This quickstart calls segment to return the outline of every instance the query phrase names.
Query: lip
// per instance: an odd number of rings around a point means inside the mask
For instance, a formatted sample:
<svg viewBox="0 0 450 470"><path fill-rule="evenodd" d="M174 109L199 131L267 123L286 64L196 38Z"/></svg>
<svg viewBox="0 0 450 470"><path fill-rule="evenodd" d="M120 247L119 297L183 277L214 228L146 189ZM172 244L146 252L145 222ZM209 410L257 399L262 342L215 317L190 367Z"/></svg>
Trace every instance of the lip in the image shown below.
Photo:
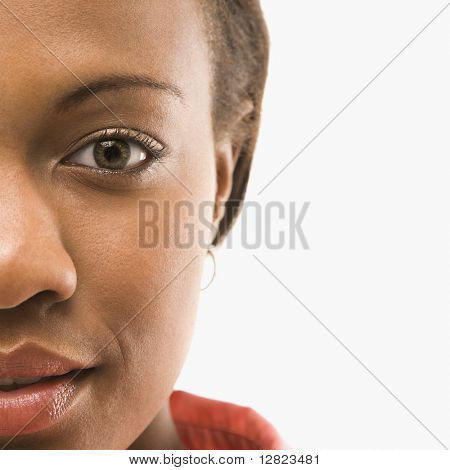
<svg viewBox="0 0 450 470"><path fill-rule="evenodd" d="M91 371L80 361L65 358L34 345L26 345L7 353L0 353L0 378L25 377L31 378L42 377L43 381L28 385L9 391L0 391L0 436L11 436L27 434L48 428L66 414L81 390L86 377Z"/></svg>

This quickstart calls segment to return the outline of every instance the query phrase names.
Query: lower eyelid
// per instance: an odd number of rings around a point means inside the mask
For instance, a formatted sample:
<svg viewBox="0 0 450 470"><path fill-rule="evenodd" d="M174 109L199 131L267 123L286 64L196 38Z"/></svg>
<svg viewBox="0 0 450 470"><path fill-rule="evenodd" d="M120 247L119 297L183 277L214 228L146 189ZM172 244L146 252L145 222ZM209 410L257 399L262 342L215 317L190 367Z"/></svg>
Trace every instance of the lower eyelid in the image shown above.
<svg viewBox="0 0 450 470"><path fill-rule="evenodd" d="M77 184L81 184L91 190L104 192L112 194L116 193L125 195L131 193L148 189L156 181L157 175L157 168L152 161L148 160L138 167L122 170L104 170L100 168L94 168L81 165L64 165L69 175Z"/></svg>

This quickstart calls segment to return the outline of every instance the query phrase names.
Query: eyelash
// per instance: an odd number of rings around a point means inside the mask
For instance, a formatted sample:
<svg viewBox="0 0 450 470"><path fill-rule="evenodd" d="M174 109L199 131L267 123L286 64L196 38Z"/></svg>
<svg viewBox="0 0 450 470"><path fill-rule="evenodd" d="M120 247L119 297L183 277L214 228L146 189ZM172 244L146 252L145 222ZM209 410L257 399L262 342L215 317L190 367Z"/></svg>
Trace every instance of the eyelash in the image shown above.
<svg viewBox="0 0 450 470"><path fill-rule="evenodd" d="M75 149L71 145L69 148L70 154L62 162L66 162L72 155L90 144L107 140L119 139L131 141L140 145L147 151L148 157L143 164L133 168L118 170L107 169L89 168L91 170L103 173L133 173L141 171L146 167L153 162L161 160L166 155L166 146L152 137L141 132L135 129L119 128L107 128L90 134L79 141ZM72 165L77 167L77 164Z"/></svg>

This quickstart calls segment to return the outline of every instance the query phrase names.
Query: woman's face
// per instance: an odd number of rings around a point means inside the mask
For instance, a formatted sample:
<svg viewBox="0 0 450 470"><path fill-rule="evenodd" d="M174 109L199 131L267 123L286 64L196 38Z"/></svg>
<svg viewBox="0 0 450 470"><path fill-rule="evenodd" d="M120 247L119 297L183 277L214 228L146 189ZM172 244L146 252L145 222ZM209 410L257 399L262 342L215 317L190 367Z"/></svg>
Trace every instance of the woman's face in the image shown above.
<svg viewBox="0 0 450 470"><path fill-rule="evenodd" d="M191 232L203 231L200 218L186 215L203 201L214 201L217 195L216 148L212 132L209 53L196 0L153 0L134 2L118 0L9 0L0 6L1 65L0 132L0 385L0 444L13 448L127 448L155 417L170 394L185 357L191 337L205 249L197 243L176 244L174 222L183 234L183 224L189 221ZM39 378L48 379L21 389L6 385L13 377ZM160 207L156 227L159 243L151 243L156 208ZM174 205L185 200L187 206L174 216ZM89 366L67 386L66 377ZM212 208L206 218L213 222ZM82 87L87 83L95 95Z"/></svg>

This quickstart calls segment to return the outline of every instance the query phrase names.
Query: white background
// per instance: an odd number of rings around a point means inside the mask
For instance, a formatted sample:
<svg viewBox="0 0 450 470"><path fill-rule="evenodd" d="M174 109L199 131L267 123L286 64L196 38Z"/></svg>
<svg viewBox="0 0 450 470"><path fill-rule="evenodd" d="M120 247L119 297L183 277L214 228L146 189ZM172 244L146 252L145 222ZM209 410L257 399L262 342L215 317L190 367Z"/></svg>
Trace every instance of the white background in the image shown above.
<svg viewBox="0 0 450 470"><path fill-rule="evenodd" d="M269 419L293 447L315 449L434 449L443 448L420 423L301 305L255 260L254 254L340 339L369 370L446 445L450 447L449 236L449 161L450 7L438 18L258 197L258 192L290 160L445 6L445 1L340 1L266 0L262 2L272 38L271 65L265 101L263 122L248 193L249 201L312 202L302 225L311 249L251 250L238 246L217 252L217 278L201 296L198 322L192 349L176 387L205 396L251 406ZM254 230L249 219L248 232Z"/></svg>

